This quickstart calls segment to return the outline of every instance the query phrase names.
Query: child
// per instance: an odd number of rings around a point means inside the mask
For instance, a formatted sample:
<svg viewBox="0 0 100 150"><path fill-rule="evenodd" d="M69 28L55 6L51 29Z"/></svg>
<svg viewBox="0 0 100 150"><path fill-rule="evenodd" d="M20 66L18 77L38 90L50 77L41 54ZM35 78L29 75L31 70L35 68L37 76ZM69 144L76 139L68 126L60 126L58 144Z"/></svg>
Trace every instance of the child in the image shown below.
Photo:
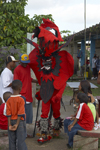
<svg viewBox="0 0 100 150"><path fill-rule="evenodd" d="M67 133L69 137L67 147L68 145L68 149L69 148L73 147L73 138L75 134L76 134L78 130L92 130L94 125L94 121L93 116L91 111L87 105L88 99L87 95L84 93L78 93L77 98L75 99L77 103L79 103L78 111L77 112L75 117L73 121L69 119L65 119L64 122L64 129L65 133Z"/></svg>
<svg viewBox="0 0 100 150"><path fill-rule="evenodd" d="M20 95L19 94L22 88L22 82L19 80L14 80L12 83L13 94L10 97L7 101L6 103L7 107L6 112L8 119L8 128L9 144L9 150L15 150L16 148L16 144L18 148L18 150L27 150L27 147L25 142L26 134L26 130L25 113L25 103L24 98Z"/></svg>
<svg viewBox="0 0 100 150"><path fill-rule="evenodd" d="M90 83L86 80L82 80L80 83L79 88L79 90L86 94L89 98L91 103L93 103L96 109L96 105L95 100L92 94ZM97 110L96 112L96 120L97 124L96 122L94 130L95 129L96 131L99 127L99 116Z"/></svg>
<svg viewBox="0 0 100 150"><path fill-rule="evenodd" d="M0 99L0 129L5 130L9 129L8 128L8 122L7 118L4 114L5 103L4 102L3 104L2 99ZM8 96L9 98L12 93L10 92L6 92L3 94L3 98L5 101L6 103L6 101L8 98Z"/></svg>

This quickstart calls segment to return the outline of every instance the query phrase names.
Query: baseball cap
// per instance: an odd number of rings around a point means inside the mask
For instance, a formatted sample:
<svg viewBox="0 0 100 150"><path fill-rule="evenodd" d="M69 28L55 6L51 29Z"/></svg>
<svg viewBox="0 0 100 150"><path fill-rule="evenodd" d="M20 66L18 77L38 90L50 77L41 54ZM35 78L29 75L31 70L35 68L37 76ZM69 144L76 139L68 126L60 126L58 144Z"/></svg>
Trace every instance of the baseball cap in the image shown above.
<svg viewBox="0 0 100 150"><path fill-rule="evenodd" d="M6 61L6 65L11 62L14 61L14 62L18 62L19 61L15 59L14 56L7 56Z"/></svg>
<svg viewBox="0 0 100 150"><path fill-rule="evenodd" d="M29 56L26 54L21 54L20 57L20 61L23 63L30 63Z"/></svg>

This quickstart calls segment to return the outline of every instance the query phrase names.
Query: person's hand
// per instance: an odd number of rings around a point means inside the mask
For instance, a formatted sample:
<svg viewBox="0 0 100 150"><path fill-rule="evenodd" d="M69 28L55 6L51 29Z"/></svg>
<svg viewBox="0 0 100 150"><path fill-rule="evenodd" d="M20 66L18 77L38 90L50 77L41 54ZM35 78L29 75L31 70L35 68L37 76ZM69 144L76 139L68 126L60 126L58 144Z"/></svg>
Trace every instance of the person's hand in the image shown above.
<svg viewBox="0 0 100 150"><path fill-rule="evenodd" d="M75 115L71 115L71 117L75 117Z"/></svg>
<svg viewBox="0 0 100 150"><path fill-rule="evenodd" d="M14 125L13 126L13 131L15 131L17 129L18 125L16 124Z"/></svg>
<svg viewBox="0 0 100 150"><path fill-rule="evenodd" d="M12 126L11 124L9 127L10 132L11 131L15 131L17 128L18 127L16 123L15 125Z"/></svg>
<svg viewBox="0 0 100 150"><path fill-rule="evenodd" d="M9 129L10 130L12 130L12 126L10 124Z"/></svg>
<svg viewBox="0 0 100 150"><path fill-rule="evenodd" d="M10 132L11 131L15 131L14 127L11 125L9 127Z"/></svg>
<svg viewBox="0 0 100 150"><path fill-rule="evenodd" d="M41 96L40 95L40 91L38 91L35 96L37 100L42 100Z"/></svg>
<svg viewBox="0 0 100 150"><path fill-rule="evenodd" d="M56 96L53 97L52 100L54 103L57 103L62 99L56 95Z"/></svg>
<svg viewBox="0 0 100 150"><path fill-rule="evenodd" d="M71 130L73 126L71 123L68 127L68 131L72 131Z"/></svg>
<svg viewBox="0 0 100 150"><path fill-rule="evenodd" d="M74 116L70 118L70 120L74 120L76 118Z"/></svg>

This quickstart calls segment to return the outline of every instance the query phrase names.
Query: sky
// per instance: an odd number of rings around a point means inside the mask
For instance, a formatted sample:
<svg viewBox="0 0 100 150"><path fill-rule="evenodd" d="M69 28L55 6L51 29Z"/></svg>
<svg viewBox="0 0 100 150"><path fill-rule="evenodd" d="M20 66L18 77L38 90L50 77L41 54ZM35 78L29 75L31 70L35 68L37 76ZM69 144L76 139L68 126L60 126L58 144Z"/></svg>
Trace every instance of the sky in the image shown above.
<svg viewBox="0 0 100 150"><path fill-rule="evenodd" d="M25 14L29 14L30 19L31 18L35 15L33 14L42 15L42 14L45 15L52 14L52 18L54 19L55 23L59 28L60 31L64 30L68 30L72 32L70 33L75 33L80 31L84 29L85 28L84 13L84 4L85 0L28 0L28 4L25 8ZM90 27L96 24L100 23L100 0L86 0L86 28Z"/></svg>

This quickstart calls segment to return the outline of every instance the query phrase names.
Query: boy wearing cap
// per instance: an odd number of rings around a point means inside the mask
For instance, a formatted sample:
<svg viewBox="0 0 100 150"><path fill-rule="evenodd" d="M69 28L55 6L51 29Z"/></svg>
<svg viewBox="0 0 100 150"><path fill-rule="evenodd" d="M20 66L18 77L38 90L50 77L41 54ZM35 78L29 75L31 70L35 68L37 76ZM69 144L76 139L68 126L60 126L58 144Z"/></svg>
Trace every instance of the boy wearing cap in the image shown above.
<svg viewBox="0 0 100 150"><path fill-rule="evenodd" d="M32 94L32 84L31 84L32 82L37 83L38 83L37 80L32 79L31 77L30 68L28 64L29 62L30 64L29 56L27 54L23 54L21 55L20 56L20 65L17 66L14 71L14 80L17 79L19 79L22 83L22 89L20 93L20 94L26 98L26 122L27 124L31 124L33 120L33 112L32 101L33 103Z"/></svg>
<svg viewBox="0 0 100 150"><path fill-rule="evenodd" d="M15 62L19 61L17 60L12 56L7 56L6 61L6 68L2 71L1 75L0 88L0 96L4 104L5 102L3 98L3 94L8 91L12 93L12 88L11 87L13 79L13 74L11 70L15 67Z"/></svg>

